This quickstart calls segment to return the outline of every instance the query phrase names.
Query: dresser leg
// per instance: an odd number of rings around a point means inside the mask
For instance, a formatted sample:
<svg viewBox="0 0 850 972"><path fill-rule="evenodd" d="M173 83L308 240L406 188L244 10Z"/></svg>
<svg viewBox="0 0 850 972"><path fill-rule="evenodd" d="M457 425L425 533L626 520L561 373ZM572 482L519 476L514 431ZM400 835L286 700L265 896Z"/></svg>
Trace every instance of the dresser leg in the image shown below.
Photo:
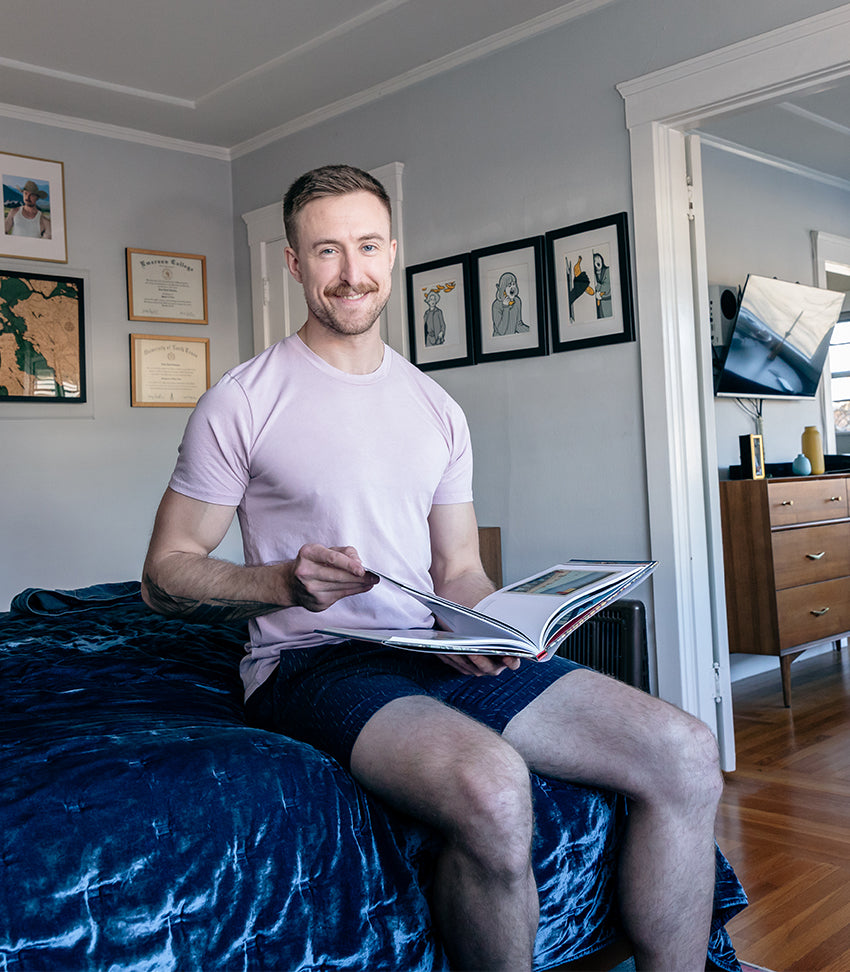
<svg viewBox="0 0 850 972"><path fill-rule="evenodd" d="M784 654L780 657L781 679L782 683L783 699L785 707L791 707L791 664L803 651L797 651Z"/></svg>

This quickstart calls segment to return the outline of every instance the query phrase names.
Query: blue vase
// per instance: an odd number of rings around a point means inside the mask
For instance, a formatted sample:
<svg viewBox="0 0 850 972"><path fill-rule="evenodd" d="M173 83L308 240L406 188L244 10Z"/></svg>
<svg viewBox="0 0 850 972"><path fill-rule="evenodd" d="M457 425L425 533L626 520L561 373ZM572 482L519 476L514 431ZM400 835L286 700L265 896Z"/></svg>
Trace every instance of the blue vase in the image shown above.
<svg viewBox="0 0 850 972"><path fill-rule="evenodd" d="M797 455L792 464L792 470L795 475L809 475L812 471L812 466L810 460L802 453Z"/></svg>

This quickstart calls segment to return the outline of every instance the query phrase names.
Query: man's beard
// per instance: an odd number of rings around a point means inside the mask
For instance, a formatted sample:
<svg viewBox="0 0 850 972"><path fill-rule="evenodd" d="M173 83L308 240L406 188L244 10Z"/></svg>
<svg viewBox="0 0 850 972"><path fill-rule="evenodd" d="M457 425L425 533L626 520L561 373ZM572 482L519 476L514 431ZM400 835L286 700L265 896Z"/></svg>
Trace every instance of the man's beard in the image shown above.
<svg viewBox="0 0 850 972"><path fill-rule="evenodd" d="M389 291L374 309L374 313L370 313L364 318L358 317L352 320L340 319L329 306L315 303L305 295L305 299L312 315L323 325L339 334L348 335L356 335L368 332L380 316L389 300ZM355 291L350 287L339 285L326 288L324 295L328 297L342 297L356 293L378 294L379 289L376 285L362 290Z"/></svg>

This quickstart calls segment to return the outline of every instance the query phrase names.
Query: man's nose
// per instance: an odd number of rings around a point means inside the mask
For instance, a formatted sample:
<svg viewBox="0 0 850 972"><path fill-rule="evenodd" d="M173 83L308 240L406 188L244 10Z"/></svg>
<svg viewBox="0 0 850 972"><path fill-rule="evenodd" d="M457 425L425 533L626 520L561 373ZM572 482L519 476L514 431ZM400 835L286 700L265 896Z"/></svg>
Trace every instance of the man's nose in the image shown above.
<svg viewBox="0 0 850 972"><path fill-rule="evenodd" d="M340 268L340 277L346 283L352 286L357 286L366 279L366 273L364 267L364 257L357 251L344 253Z"/></svg>

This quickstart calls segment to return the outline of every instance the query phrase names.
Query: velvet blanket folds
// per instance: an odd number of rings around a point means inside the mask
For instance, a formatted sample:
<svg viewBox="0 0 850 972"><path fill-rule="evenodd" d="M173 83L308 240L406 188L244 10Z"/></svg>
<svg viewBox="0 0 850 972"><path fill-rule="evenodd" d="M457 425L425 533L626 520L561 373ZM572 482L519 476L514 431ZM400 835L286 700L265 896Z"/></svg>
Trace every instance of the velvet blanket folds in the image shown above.
<svg viewBox="0 0 850 972"><path fill-rule="evenodd" d="M304 743L244 726L238 670L245 629L165 620L144 607L135 581L67 592L29 590L15 598L10 613L0 615L0 671L3 697L0 736L0 970L166 970L225 969L324 970L442 970L447 965L431 927L427 901L437 837L369 798L335 762ZM582 956L608 943L617 932L614 891L617 845L625 811L621 800L605 792L534 778L537 831L534 854L542 908L535 963L540 970ZM723 925L747 902L734 874L719 851L710 959L724 970L739 968Z"/></svg>

